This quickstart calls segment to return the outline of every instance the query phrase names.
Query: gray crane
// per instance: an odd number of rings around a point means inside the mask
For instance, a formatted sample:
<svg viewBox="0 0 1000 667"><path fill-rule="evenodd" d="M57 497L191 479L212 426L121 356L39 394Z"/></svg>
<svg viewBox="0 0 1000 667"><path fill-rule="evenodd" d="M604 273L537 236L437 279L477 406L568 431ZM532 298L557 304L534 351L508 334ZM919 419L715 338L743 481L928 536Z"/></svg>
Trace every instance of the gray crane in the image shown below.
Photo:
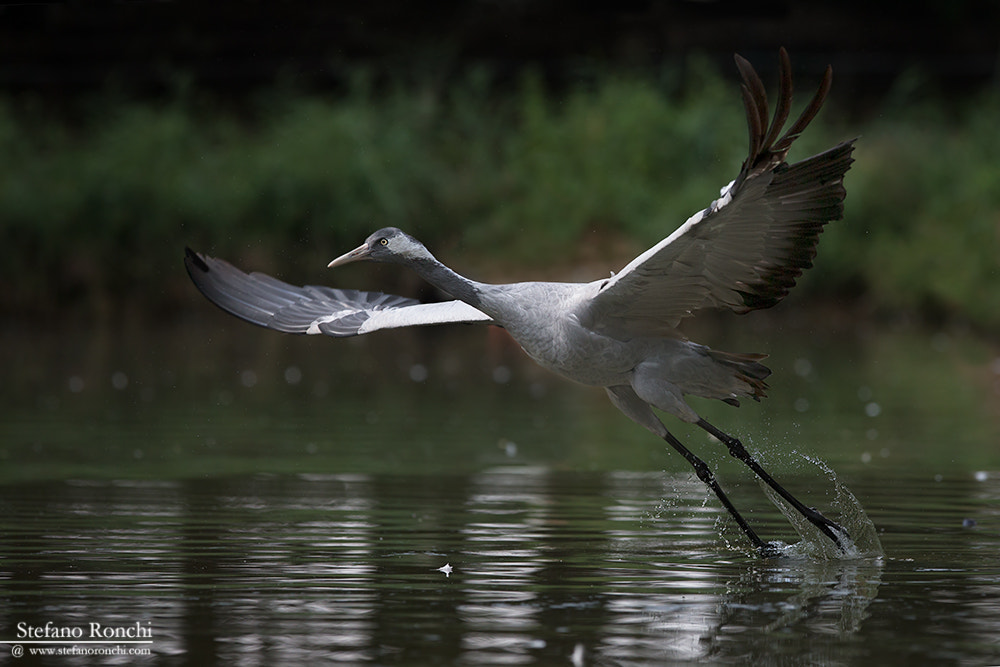
<svg viewBox="0 0 1000 667"><path fill-rule="evenodd" d="M654 412L654 408L701 427L720 442L799 513L845 552L850 541L845 529L815 509L805 506L766 472L739 440L704 420L683 398L688 394L739 405L739 398L764 398L770 370L760 362L767 355L728 353L692 342L678 331L679 322L712 308L742 313L779 303L814 257L818 236L826 223L843 217L844 177L852 161L853 139L791 165L785 161L790 146L819 111L829 89L833 71L828 66L817 94L784 134L792 97L791 66L785 49L780 50L780 87L776 111L770 122L766 90L749 62L736 55L749 131L749 153L737 177L720 191L720 197L611 277L584 283L544 282L489 284L468 279L439 262L418 240L393 226L377 230L359 247L329 262L329 268L364 259L405 266L456 300L428 303L393 295L317 286L294 286L260 273L247 274L224 261L187 250L186 269L199 290L222 309L253 324L288 333L352 336L390 328L463 322L489 323L503 327L534 361L568 379L604 388L613 404L630 418L667 442L690 463L762 555L778 553L778 545L762 540L729 500L709 466L670 433Z"/></svg>

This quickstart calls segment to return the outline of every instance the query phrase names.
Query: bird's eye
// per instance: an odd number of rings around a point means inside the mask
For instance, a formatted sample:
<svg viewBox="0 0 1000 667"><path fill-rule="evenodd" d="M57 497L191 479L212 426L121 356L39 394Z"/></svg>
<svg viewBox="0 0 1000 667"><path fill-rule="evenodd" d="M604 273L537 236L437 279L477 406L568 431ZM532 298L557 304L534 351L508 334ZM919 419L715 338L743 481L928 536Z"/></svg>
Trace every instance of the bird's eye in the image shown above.
<svg viewBox="0 0 1000 667"><path fill-rule="evenodd" d="M382 246L387 246L388 244L388 239L386 238L381 238L379 242Z"/></svg>

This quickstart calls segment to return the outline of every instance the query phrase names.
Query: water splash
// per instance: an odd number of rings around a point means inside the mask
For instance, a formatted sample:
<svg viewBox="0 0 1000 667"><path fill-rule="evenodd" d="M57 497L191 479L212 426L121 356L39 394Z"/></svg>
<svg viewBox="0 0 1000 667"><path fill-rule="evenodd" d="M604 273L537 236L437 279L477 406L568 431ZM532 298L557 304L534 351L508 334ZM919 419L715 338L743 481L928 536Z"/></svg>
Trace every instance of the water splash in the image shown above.
<svg viewBox="0 0 1000 667"><path fill-rule="evenodd" d="M874 525L855 496L841 483L834 470L823 461L807 455L798 454L805 460L816 466L827 476L834 488L834 508L840 513L839 522L846 532L839 535L843 549L839 547L762 481L761 486L767 496L788 520L801 538L800 542L782 547L782 554L790 556L799 555L824 560L878 559L883 557L884 553Z"/></svg>

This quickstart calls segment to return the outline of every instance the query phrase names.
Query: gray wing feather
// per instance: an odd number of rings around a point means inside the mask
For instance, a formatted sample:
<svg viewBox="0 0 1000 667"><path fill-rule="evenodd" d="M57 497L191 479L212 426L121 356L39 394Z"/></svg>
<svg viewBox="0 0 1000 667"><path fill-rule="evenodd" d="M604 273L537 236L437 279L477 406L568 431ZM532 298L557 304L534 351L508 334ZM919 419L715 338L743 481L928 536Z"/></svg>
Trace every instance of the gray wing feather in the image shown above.
<svg viewBox="0 0 1000 667"><path fill-rule="evenodd" d="M681 320L705 308L728 308L741 313L778 304L814 258L819 235L826 223L842 217L845 192L842 180L852 161L853 141L844 142L824 152L791 165L784 161L790 146L817 113L828 90L832 71L828 68L819 91L790 129L779 138L791 100L791 76L787 53L782 49L780 98L775 117L768 127L768 108L763 86L750 64L737 56L737 63L744 79L743 91L750 138L750 152L737 178L720 192L720 197L688 220L671 235L636 258L610 280L580 312L581 321L594 328L634 335L662 334L674 330Z"/></svg>
<svg viewBox="0 0 1000 667"><path fill-rule="evenodd" d="M295 286L258 272L245 273L223 260L206 256L186 248L185 267L194 284L208 299L227 312L256 325L288 333L323 334L338 337L353 336L387 328L465 322L488 322L492 319L480 311L460 301L424 304L412 299L384 293L339 289L322 286Z"/></svg>

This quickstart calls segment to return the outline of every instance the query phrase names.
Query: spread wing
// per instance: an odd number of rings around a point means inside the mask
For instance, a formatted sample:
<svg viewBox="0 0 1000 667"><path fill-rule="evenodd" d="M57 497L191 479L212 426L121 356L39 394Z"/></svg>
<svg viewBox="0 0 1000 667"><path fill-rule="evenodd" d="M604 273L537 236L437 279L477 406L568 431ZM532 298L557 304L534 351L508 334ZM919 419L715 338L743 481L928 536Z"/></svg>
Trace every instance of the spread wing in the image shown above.
<svg viewBox="0 0 1000 667"><path fill-rule="evenodd" d="M689 219L668 237L636 258L606 283L580 313L581 321L595 329L629 335L653 335L671 332L683 318L705 308L728 308L740 313L772 306L784 298L804 269L811 266L824 224L842 217L845 192L842 178L852 162L853 140L791 165L784 160L791 145L818 112L829 89L832 73L829 66L818 91L795 123L781 136L788 114L792 96L791 69L786 51L781 49L780 96L775 114L768 127L768 105L764 86L750 64L738 55L736 61L744 82L742 88L749 129L749 153L737 178L722 190L719 198Z"/></svg>
<svg viewBox="0 0 1000 667"><path fill-rule="evenodd" d="M261 273L245 273L223 260L206 256L186 248L185 267L196 287L211 301L224 310L253 324L288 333L323 334L338 337L359 335L382 329L424 325L467 322L492 322L490 317L464 302L454 301L426 304L409 298L376 292L367 292L318 286L295 286Z"/></svg>

